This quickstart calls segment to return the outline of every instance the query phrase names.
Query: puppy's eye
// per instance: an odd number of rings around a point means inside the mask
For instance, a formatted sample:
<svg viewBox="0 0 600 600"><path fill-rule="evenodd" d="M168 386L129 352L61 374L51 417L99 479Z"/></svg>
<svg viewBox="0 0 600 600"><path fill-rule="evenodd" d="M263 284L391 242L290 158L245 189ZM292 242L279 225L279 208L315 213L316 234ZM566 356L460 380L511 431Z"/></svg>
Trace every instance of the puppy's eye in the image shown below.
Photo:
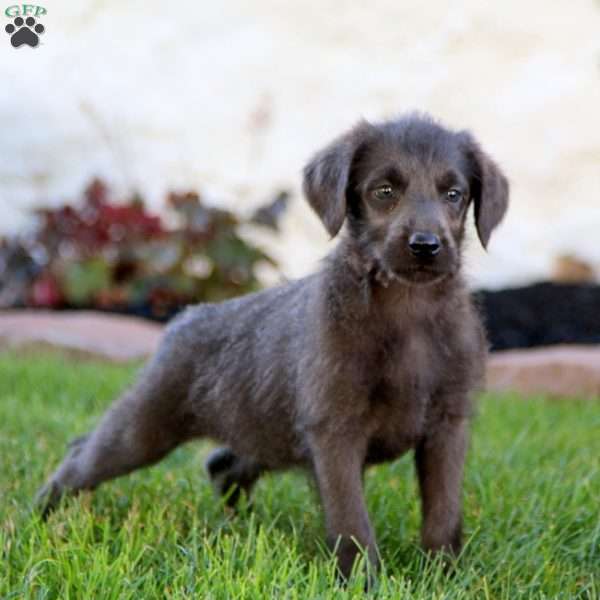
<svg viewBox="0 0 600 600"><path fill-rule="evenodd" d="M394 195L394 188L390 185L383 185L378 188L374 191L374 195L378 200L385 201L392 199Z"/></svg>
<svg viewBox="0 0 600 600"><path fill-rule="evenodd" d="M455 188L451 188L446 192L446 196L447 200L451 203L457 203L461 200L463 195L461 191Z"/></svg>

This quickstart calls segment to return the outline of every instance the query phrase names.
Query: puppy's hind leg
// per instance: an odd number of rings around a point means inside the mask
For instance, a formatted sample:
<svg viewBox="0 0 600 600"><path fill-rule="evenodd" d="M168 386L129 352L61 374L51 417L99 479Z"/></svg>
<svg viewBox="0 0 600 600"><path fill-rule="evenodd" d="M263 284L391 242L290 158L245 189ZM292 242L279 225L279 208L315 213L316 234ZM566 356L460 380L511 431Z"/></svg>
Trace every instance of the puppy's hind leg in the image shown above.
<svg viewBox="0 0 600 600"><path fill-rule="evenodd" d="M249 496L253 486L263 470L256 462L238 456L228 448L222 447L214 450L206 460L205 467L214 488L218 495L224 497L226 505L232 508L238 503L242 490Z"/></svg>
<svg viewBox="0 0 600 600"><path fill-rule="evenodd" d="M73 441L63 462L37 494L36 505L44 517L55 507L65 493L74 493L83 489L93 489L101 483L158 461L187 438L186 430L178 413L173 388L168 388L149 373L127 392L110 408L94 431Z"/></svg>

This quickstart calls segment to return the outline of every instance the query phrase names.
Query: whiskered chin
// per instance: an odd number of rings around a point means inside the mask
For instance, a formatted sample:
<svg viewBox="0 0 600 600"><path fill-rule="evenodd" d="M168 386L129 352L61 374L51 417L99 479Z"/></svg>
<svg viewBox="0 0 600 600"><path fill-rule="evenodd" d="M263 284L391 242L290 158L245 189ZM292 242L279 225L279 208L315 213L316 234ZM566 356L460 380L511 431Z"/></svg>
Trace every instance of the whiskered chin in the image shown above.
<svg viewBox="0 0 600 600"><path fill-rule="evenodd" d="M397 268L393 269L383 264L379 264L375 276L375 280L383 286L387 287L394 282L401 283L405 285L422 286L434 284L454 275L457 272L455 268L440 267L429 264L407 266L403 268Z"/></svg>
<svg viewBox="0 0 600 600"><path fill-rule="evenodd" d="M416 268L408 269L402 272L394 274L398 280L411 285L427 285L436 283L452 275L452 271L434 269L422 267L423 268Z"/></svg>

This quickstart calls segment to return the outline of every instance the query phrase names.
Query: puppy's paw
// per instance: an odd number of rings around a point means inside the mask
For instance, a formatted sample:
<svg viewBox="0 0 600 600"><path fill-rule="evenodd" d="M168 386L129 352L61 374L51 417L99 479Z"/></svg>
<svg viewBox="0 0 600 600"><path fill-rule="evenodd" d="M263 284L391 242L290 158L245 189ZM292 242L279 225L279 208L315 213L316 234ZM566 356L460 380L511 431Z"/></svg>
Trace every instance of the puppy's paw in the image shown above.
<svg viewBox="0 0 600 600"><path fill-rule="evenodd" d="M212 484L218 495L224 498L226 506L233 508L240 498L242 491L249 496L256 481L263 471L262 467L252 459L238 456L228 448L218 448L211 453L206 461L205 465Z"/></svg>
<svg viewBox="0 0 600 600"><path fill-rule="evenodd" d="M208 474L212 481L214 481L225 473L230 472L238 459L236 455L228 448L222 447L214 450L210 453L205 463L205 467Z"/></svg>
<svg viewBox="0 0 600 600"><path fill-rule="evenodd" d="M39 489L35 497L33 505L33 509L41 516L43 520L46 520L52 511L57 507L64 492L61 486L53 479L52 479Z"/></svg>
<svg viewBox="0 0 600 600"><path fill-rule="evenodd" d="M210 479L212 485L217 495L225 498L226 505L230 507L234 507L239 499L241 490L236 467L238 466L239 460L237 456L228 448L216 448L208 457L205 463L205 467Z"/></svg>

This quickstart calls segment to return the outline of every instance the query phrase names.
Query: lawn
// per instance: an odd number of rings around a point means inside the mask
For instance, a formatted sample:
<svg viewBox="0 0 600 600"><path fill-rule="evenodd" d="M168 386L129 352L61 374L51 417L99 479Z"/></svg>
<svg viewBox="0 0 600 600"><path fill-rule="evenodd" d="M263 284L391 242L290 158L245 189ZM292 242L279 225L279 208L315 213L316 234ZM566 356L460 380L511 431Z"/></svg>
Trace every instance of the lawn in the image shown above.
<svg viewBox="0 0 600 600"><path fill-rule="evenodd" d="M213 599L264 598L287 599L363 598L360 576L343 589L336 583L332 561L322 543L322 517L313 488L302 473L268 476L257 485L253 509L246 505L233 517L215 500L201 466L209 444L191 444L176 451L161 464L99 487L94 495L87 493L68 501L44 524L29 509L36 489L58 463L68 440L91 429L110 400L133 378L137 367L109 365L88 360L76 361L61 356L0 354L0 598L120 599L189 598ZM372 597L433 599L600 598L600 402L571 400L558 401L510 396L482 396L474 425L465 485L465 548L455 570L448 575L437 561L428 560L418 548L419 512L411 457L371 470L366 479L368 502L379 541L384 567Z"/></svg>

